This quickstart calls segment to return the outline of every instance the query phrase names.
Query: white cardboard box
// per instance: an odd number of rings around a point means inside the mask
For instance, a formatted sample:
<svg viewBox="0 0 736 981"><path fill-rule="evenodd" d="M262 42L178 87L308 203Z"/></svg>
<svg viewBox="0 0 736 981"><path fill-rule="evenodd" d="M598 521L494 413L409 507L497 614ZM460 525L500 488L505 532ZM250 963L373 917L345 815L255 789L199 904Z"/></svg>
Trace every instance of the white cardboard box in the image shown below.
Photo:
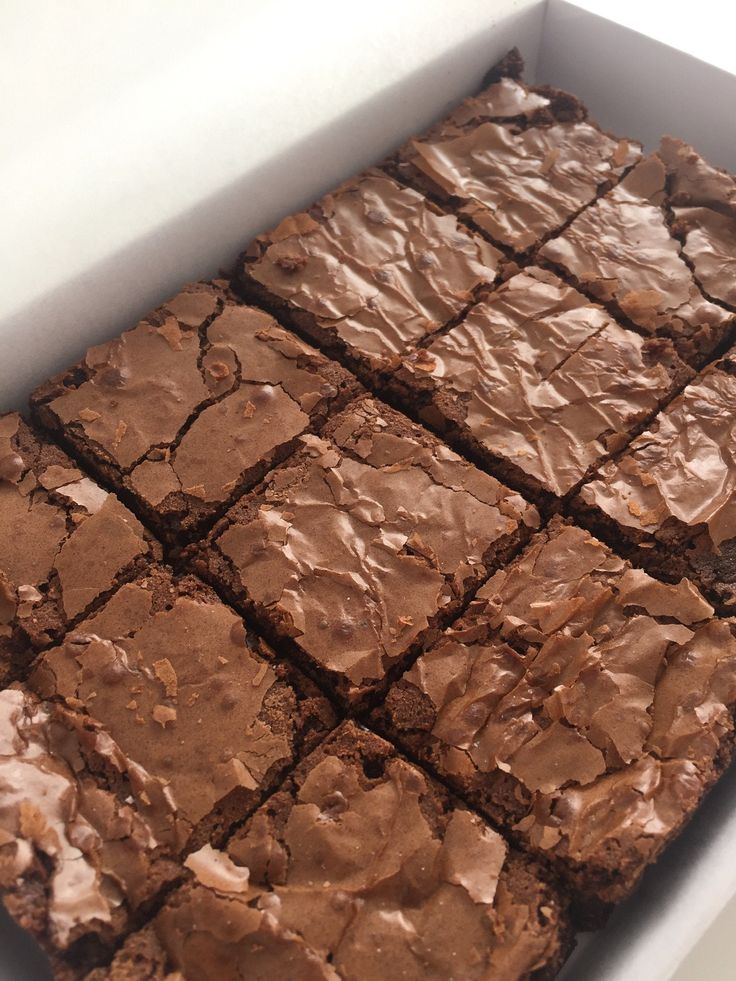
<svg viewBox="0 0 736 981"><path fill-rule="evenodd" d="M563 0L374 0L369 8L330 0L282 0L277 4L211 0L186 0L173 7L167 0L130 0L124 5L48 0L6 0L0 9L0 80L5 98L0 109L0 250L5 277L0 302L0 410L22 406L32 386L79 357L90 344L118 333L188 280L215 273L256 233L382 155L477 86L487 68L515 43L527 58L527 77L560 85L583 98L601 125L654 146L664 131L692 141L711 162L736 171L736 76ZM736 956L736 940L727 939L736 919L736 770L725 776L681 838L646 876L638 893L615 913L605 931L586 937L564 971L565 980L653 981L732 978L736 972L728 963L708 962L697 942L717 919L706 943ZM33 981L47 977L31 944L0 915L0 981ZM706 34L678 36L677 4L665 7L670 35L682 49L702 51ZM733 50L732 46L717 46L721 64ZM636 11L622 4L630 22L639 23ZM720 12L719 30L728 31L727 16Z"/></svg>

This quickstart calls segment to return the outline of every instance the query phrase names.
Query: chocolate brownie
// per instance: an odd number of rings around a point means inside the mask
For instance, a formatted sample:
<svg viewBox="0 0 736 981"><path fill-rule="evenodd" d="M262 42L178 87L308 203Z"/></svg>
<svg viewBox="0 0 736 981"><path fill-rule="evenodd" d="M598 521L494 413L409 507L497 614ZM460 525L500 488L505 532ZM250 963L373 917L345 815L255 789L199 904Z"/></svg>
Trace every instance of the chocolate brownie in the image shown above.
<svg viewBox="0 0 736 981"><path fill-rule="evenodd" d="M554 890L544 883L535 864L512 849L477 816L460 806L439 786L378 737L347 722L300 765L292 778L234 835L224 853L207 846L187 858L193 880L174 894L147 928L128 940L109 968L89 980L132 981L139 978L202 977L232 978L288 978L302 981L393 978L444 981L502 978L506 981L553 976L570 948L564 907Z"/></svg>
<svg viewBox="0 0 736 981"><path fill-rule="evenodd" d="M35 936L49 954L56 978L79 977L106 956L127 931L142 923L161 890L182 878L184 870L167 857L165 846L131 797L124 797L90 775L83 762L100 736L91 722L80 714L37 699L26 691L14 686L0 692L0 896L11 917Z"/></svg>
<svg viewBox="0 0 736 981"><path fill-rule="evenodd" d="M546 270L528 267L470 310L462 322L424 348L405 356L392 384L413 405L415 413L500 477L540 503L569 494L608 454L621 448L692 375L665 338L643 338L619 326L605 311Z"/></svg>
<svg viewBox="0 0 736 981"><path fill-rule="evenodd" d="M651 426L634 441L623 455L603 466L594 480L583 486L572 505L579 520L599 533L658 576L671 580L687 575L697 581L723 613L736 613L736 347L727 356L707 370L658 416Z"/></svg>
<svg viewBox="0 0 736 981"><path fill-rule="evenodd" d="M158 835L170 842L174 853L222 840L233 822L244 818L278 782L286 768L335 722L329 703L307 679L275 659L266 644L247 632L240 617L220 602L213 592L193 576L175 577L164 567L158 565L146 576L122 587L104 608L66 637L63 644L44 653L28 679L30 687L44 698L62 699L69 705L86 713L100 731L95 747L99 772L114 782L123 755L132 780L140 784L140 805Z"/></svg>
<svg viewBox="0 0 736 981"><path fill-rule="evenodd" d="M587 118L587 110L574 96L546 87L529 88L520 79L523 62L506 60L491 73L488 88L457 106L446 118L402 147L386 164L387 171L421 191L489 237L493 243L522 255L529 252L560 228L599 195L610 189L642 155L639 143L607 134Z"/></svg>
<svg viewBox="0 0 736 981"><path fill-rule="evenodd" d="M48 441L14 412L0 416L0 684L22 674L35 651L49 645L123 583L145 567L149 559L160 557L160 547L122 503L83 473L62 451Z"/></svg>
<svg viewBox="0 0 736 981"><path fill-rule="evenodd" d="M242 257L237 284L245 297L267 307L286 323L347 364L370 384L397 356L461 314L480 288L495 282L500 254L489 244L463 227L454 215L444 214L417 192L401 186L380 171L370 171L346 183L305 212L284 219L276 229L257 238Z"/></svg>
<svg viewBox="0 0 736 981"><path fill-rule="evenodd" d="M546 857L573 888L579 911L590 923L607 905L628 896L643 872L690 817L705 792L725 768L732 753L736 699L736 621L713 619L713 609L691 583L663 584L617 556L585 530L555 518L514 562L490 578L467 611L389 692L378 721L387 732L425 761L532 853Z"/></svg>
<svg viewBox="0 0 736 981"><path fill-rule="evenodd" d="M632 327L647 335L662 334L673 339L682 357L695 366L702 366L725 341L736 319L721 303L733 302L733 259L727 257L734 240L733 179L709 167L684 144L666 137L658 152L646 157L615 188L576 218L560 236L545 243L538 256L560 269L578 286L602 301ZM731 217L722 211L731 195ZM722 191L723 202L717 196Z"/></svg>
<svg viewBox="0 0 736 981"><path fill-rule="evenodd" d="M194 567L214 581L235 606L253 615L269 636L292 639L291 652L348 701L358 701L386 684L388 671L401 665L442 627L493 568L506 559L538 524L538 511L519 496L460 458L422 428L370 397L356 400L326 425L322 437L302 437L303 447L232 508L212 531L206 548L193 555Z"/></svg>
<svg viewBox="0 0 736 981"><path fill-rule="evenodd" d="M280 327L268 313L236 303L223 281L191 285L128 331L113 340L90 349L82 362L41 386L31 398L36 417L106 482L122 493L154 529L171 544L190 538L207 522L223 512L242 491L254 485L270 467L289 455L299 434L318 428L332 409L346 403L358 390L357 381L346 371Z"/></svg>

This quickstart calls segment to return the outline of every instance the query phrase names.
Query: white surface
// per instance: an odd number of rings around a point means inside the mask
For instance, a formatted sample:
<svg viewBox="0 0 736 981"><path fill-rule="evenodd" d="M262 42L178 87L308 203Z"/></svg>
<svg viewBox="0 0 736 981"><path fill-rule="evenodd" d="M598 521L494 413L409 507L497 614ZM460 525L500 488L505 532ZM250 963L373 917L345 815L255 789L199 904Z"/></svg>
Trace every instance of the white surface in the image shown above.
<svg viewBox="0 0 736 981"><path fill-rule="evenodd" d="M478 83L485 69L512 44L520 44L533 75L543 29L538 78L566 86L587 100L603 124L654 143L665 128L693 141L716 162L736 168L736 78L566 3L471 0L375 0L369 7L330 0L243 3L225 0L131 0L124 5L78 0L5 0L0 6L0 187L0 249L4 276L0 304L0 408L22 404L30 386L78 357L90 343L121 330L188 279L216 271L254 233L380 155ZM720 912L723 924L682 962L676 981L725 979L723 954L707 960L709 949L736 952L728 934L736 925L735 904L721 912L736 886L736 773L729 773L687 832L645 880L639 895L617 912L608 928L578 953L566 971L566 981L666 981ZM732 68L735 48L721 9L720 31L712 32L714 3L700 2L695 20L689 5L618 3L615 16L693 53L708 54L708 34L715 38L713 62ZM0 981L33 981L43 975L21 956L0 916ZM608 14L608 4L582 0Z"/></svg>
<svg viewBox="0 0 736 981"><path fill-rule="evenodd" d="M216 273L250 237L379 156L479 82L485 69L514 42L534 55L539 45L544 9L534 0L403 0L373 0L369 6L339 0L259 2L236 0L130 0L120 5L93 0L5 0L0 6L0 188L0 250L4 283L0 296L0 409L21 405L31 387L82 354L86 346L130 325L187 280Z"/></svg>

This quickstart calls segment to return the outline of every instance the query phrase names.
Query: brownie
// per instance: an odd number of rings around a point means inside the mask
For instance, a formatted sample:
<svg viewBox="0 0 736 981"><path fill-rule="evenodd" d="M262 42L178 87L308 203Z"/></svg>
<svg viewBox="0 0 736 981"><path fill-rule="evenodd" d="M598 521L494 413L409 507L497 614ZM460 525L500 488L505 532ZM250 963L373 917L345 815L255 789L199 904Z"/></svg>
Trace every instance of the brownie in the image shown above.
<svg viewBox="0 0 736 981"><path fill-rule="evenodd" d="M699 367L725 343L736 318L721 304L734 301L733 272L733 245L736 226L734 222L734 179L708 166L685 143L665 137L658 152L643 159L620 184L575 219L560 236L547 242L538 253L540 258L563 270L573 283L609 305L610 309L634 328L647 335L662 334L672 338L684 359ZM729 218L725 200L731 198ZM722 191L723 202L717 196Z"/></svg>
<svg viewBox="0 0 736 981"><path fill-rule="evenodd" d="M594 480L583 486L573 504L578 519L660 577L670 580L686 576L695 579L723 614L736 613L736 347L683 391L630 446L624 454L602 466Z"/></svg>
<svg viewBox="0 0 736 981"><path fill-rule="evenodd" d="M642 155L639 143L605 133L587 117L587 110L573 95L546 87L528 88L520 78L524 62L506 59L490 73L488 88L465 100L444 119L400 149L386 162L387 171L425 194L487 236L494 244L522 255L530 252L602 193L610 189Z"/></svg>
<svg viewBox="0 0 736 981"><path fill-rule="evenodd" d="M621 449L692 375L665 338L643 338L617 324L607 312L545 270L529 266L471 309L462 322L429 345L404 357L392 385L420 417L501 478L539 503L549 503L572 492L593 468L613 452Z"/></svg>
<svg viewBox="0 0 736 981"><path fill-rule="evenodd" d="M363 396L330 421L321 436L302 437L304 448L267 476L263 484L239 501L213 529L205 548L192 553L193 567L212 580L234 606L255 617L269 638L291 639L291 653L348 702L358 703L385 685L390 668L396 670L443 626L491 570L510 555L538 524L538 512L519 496L456 455L433 436L397 412L371 398Z"/></svg>
<svg viewBox="0 0 736 981"><path fill-rule="evenodd" d="M299 434L319 428L331 410L347 402L358 391L358 383L349 373L280 327L268 313L236 302L223 281L190 285L132 329L88 351L83 361L40 387L31 398L34 412L43 425L66 443L80 459L131 503L157 533L171 544L192 538L207 521L215 520L242 491L254 485L272 465L289 455Z"/></svg>
<svg viewBox="0 0 736 981"><path fill-rule="evenodd" d="M112 783L121 771L121 756L142 808L159 837L170 842L173 853L221 841L234 821L241 820L275 787L288 766L335 722L328 701L300 674L274 658L268 646L247 631L241 619L195 576L175 576L163 566L156 566L148 575L122 587L104 608L66 637L62 645L45 652L29 677L29 686L43 698L63 699L66 704L85 713L101 730L95 746L95 770Z"/></svg>
<svg viewBox="0 0 736 981"><path fill-rule="evenodd" d="M443 213L416 191L401 186L379 171L370 171L346 183L304 212L284 219L276 229L255 239L240 261L237 287L245 297L273 311L281 320L351 367L364 380L371 384L398 355L461 315L479 288L495 282L501 255L489 244L463 227L455 216Z"/></svg>
<svg viewBox="0 0 736 981"><path fill-rule="evenodd" d="M509 566L495 574L482 588L468 610L390 691L376 721L398 742L437 769L438 773L531 853L545 858L574 891L579 914L588 925L631 892L641 875L692 814L703 795L728 764L732 750L736 696L736 621L713 619L713 609L691 583L663 584L626 562L585 531L556 517Z"/></svg>
<svg viewBox="0 0 736 981"><path fill-rule="evenodd" d="M532 862L508 846L505 840L380 738L348 721L299 766L294 776L234 835L224 853L207 846L187 858L192 880L173 895L148 927L128 940L107 971L92 976L117 981L151 978L204 976L199 966L206 963L208 978L362 979L394 978L443 981L501 978L505 981L553 976L569 950L569 933L563 904Z"/></svg>
<svg viewBox="0 0 736 981"><path fill-rule="evenodd" d="M127 931L143 923L159 893L182 878L183 869L167 857L166 849L131 797L125 798L89 773L83 762L98 736L93 724L78 713L38 700L26 690L13 687L0 692L0 899L19 925L31 932L49 954L55 977L62 979L79 977L106 956Z"/></svg>
<svg viewBox="0 0 736 981"><path fill-rule="evenodd" d="M160 556L160 547L124 505L82 472L62 451L48 441L14 412L0 415L0 685L22 674L35 651L52 643L125 581L133 577L152 559Z"/></svg>

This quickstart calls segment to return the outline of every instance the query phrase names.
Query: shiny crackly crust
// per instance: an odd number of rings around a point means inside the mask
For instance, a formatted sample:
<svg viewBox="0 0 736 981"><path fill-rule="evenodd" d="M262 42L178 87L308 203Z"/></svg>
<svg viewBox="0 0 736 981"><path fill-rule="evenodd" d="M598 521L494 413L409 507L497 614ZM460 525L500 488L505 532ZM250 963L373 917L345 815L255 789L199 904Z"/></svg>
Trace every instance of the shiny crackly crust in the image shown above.
<svg viewBox="0 0 736 981"><path fill-rule="evenodd" d="M445 792L376 736L347 722L299 767L283 788L232 838L225 855L205 849L189 858L193 881L173 896L151 925L125 945L110 967L110 979L124 981L136 963L154 978L176 963L186 974L192 955L217 964L221 976L289 976L326 981L346 976L369 979L394 975L453 981L486 977L489 970L510 980L553 975L570 947L565 912L553 890L540 881L538 866L514 852L478 818L456 805ZM224 933L221 926L225 910L230 928Z"/></svg>
<svg viewBox="0 0 736 981"><path fill-rule="evenodd" d="M444 213L416 192L401 186L380 171L369 171L344 184L315 204L309 211L286 218L276 229L257 238L241 258L236 287L246 298L258 302L369 380L391 365L396 356L461 314L479 289L495 282L501 253L462 226L455 216Z"/></svg>
<svg viewBox="0 0 736 981"><path fill-rule="evenodd" d="M256 615L263 627L282 638L293 638L292 651L351 701L385 685L388 673L428 640L491 569L508 557L538 523L537 510L494 479L456 456L422 428L372 398L357 400L329 422L321 439L305 438L305 447L270 474L261 487L238 503L212 530L207 548L195 555L195 566L224 589L232 603Z"/></svg>
<svg viewBox="0 0 736 981"><path fill-rule="evenodd" d="M604 465L594 479L582 487L574 506L584 522L622 540L632 556L649 568L668 577L686 574L700 582L726 613L736 608L736 419L733 412L736 401L736 378L733 351L688 386L617 459Z"/></svg>
<svg viewBox="0 0 736 981"><path fill-rule="evenodd" d="M466 614L403 676L376 714L381 726L424 758L527 848L548 859L573 886L584 909L586 897L603 906L628 896L643 871L688 819L708 788L727 765L732 750L736 701L736 623L712 619L713 609L691 584L665 585L629 565L581 529L555 518L509 566L495 574L479 592Z"/></svg>
<svg viewBox="0 0 736 981"><path fill-rule="evenodd" d="M545 270L528 266L471 309L461 323L426 347L405 357L389 383L398 396L414 401L414 412L496 473L536 500L549 502L570 493L610 453L617 452L692 375L665 338L644 339L618 325L606 311Z"/></svg>

